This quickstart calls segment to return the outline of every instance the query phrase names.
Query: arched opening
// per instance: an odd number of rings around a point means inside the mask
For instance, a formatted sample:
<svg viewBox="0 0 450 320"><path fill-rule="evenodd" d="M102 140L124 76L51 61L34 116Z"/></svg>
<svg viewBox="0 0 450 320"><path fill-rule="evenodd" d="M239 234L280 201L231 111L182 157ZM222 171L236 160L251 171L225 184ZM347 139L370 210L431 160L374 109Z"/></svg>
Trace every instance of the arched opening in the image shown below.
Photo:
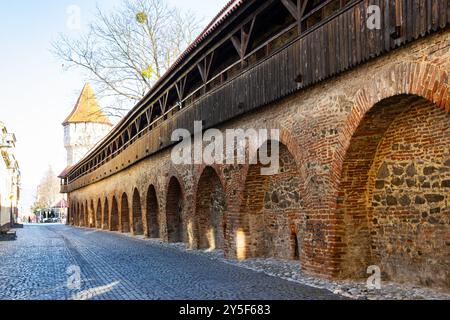
<svg viewBox="0 0 450 320"><path fill-rule="evenodd" d="M83 202L81 205L81 209L80 213L81 211L80 220L80 227L84 227L85 225L85 212L84 207L85 209Z"/></svg>
<svg viewBox="0 0 450 320"><path fill-rule="evenodd" d="M115 195L112 200L111 213L111 217L110 230L113 231L119 231L119 214L118 205Z"/></svg>
<svg viewBox="0 0 450 320"><path fill-rule="evenodd" d="M102 228L106 230L110 229L109 228L109 203L107 197L105 200L103 211L103 223Z"/></svg>
<svg viewBox="0 0 450 320"><path fill-rule="evenodd" d="M75 225L77 226L80 226L80 205L77 201L76 208L75 221Z"/></svg>
<svg viewBox="0 0 450 320"><path fill-rule="evenodd" d="M88 228L89 226L89 207L87 199L85 202L84 211L84 226Z"/></svg>
<svg viewBox="0 0 450 320"><path fill-rule="evenodd" d="M120 231L123 233L129 233L130 231L130 214L128 201L128 197L126 193L123 193L121 200L120 225Z"/></svg>
<svg viewBox="0 0 450 320"><path fill-rule="evenodd" d="M339 255L341 262L341 277L366 277L367 266L376 265L380 267L386 280L414 283L425 285L448 285L448 238L450 231L448 220L450 212L450 116L429 101L413 95L400 95L383 100L375 105L366 114L353 135L343 162L337 206L342 236Z"/></svg>
<svg viewBox="0 0 450 320"><path fill-rule="evenodd" d="M91 228L95 228L95 213L94 202L95 201L91 200L89 214L89 227Z"/></svg>
<svg viewBox="0 0 450 320"><path fill-rule="evenodd" d="M69 208L68 211L68 223L69 225L73 225L73 214L74 216L73 204L71 203ZM1 207L1 203L0 205Z"/></svg>
<svg viewBox="0 0 450 320"><path fill-rule="evenodd" d="M223 249L225 232L224 227L224 213L226 209L226 198L221 181L214 169L211 167L207 167L202 174L198 185L196 199L196 213L199 235L199 248L212 250L217 249Z"/></svg>
<svg viewBox="0 0 450 320"><path fill-rule="evenodd" d="M150 184L147 194L147 210L146 214L147 216L147 220L148 236L151 238L160 238L160 234L159 213L159 207L156 190L154 186Z"/></svg>
<svg viewBox="0 0 450 320"><path fill-rule="evenodd" d="M135 191L134 189L132 208L133 222L133 231L135 235L143 235L143 227L142 216L141 199L139 193L139 192L136 187Z"/></svg>
<svg viewBox="0 0 450 320"><path fill-rule="evenodd" d="M98 199L97 205L96 218L96 228L102 229L102 206L101 199Z"/></svg>
<svg viewBox="0 0 450 320"><path fill-rule="evenodd" d="M181 186L177 178L173 177L170 180L169 185L167 191L167 198L166 209L168 241L172 243L184 242L183 239L183 219L182 215L183 207L182 191Z"/></svg>
<svg viewBox="0 0 450 320"><path fill-rule="evenodd" d="M277 173L272 175L267 175L262 172L263 165L258 155L258 163L250 166L247 174L240 211L242 216L242 231L245 235L246 257L271 257L283 259L299 259L301 248L300 238L301 234L303 203L300 193L300 179L296 161L288 149L284 144L279 143L279 169ZM298 245L292 245L292 226L301 232L295 236ZM271 150L273 141L269 141L261 147L265 150Z"/></svg>
<svg viewBox="0 0 450 320"><path fill-rule="evenodd" d="M298 233L295 227L296 226L291 226L291 237L290 241L291 249L292 256L291 257L292 260L299 260L301 256L300 250L300 246L299 242Z"/></svg>

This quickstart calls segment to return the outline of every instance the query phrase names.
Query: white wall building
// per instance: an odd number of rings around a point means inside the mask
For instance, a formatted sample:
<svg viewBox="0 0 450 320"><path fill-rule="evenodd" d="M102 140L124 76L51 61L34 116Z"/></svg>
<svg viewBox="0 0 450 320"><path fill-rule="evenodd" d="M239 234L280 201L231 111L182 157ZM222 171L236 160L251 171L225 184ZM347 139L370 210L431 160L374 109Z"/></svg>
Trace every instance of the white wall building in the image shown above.
<svg viewBox="0 0 450 320"><path fill-rule="evenodd" d="M111 130L112 126L110 121L98 104L92 88L89 84L86 84L83 89L77 102L73 110L64 122L64 143L67 154L67 167L72 166L82 159L84 155L96 145Z"/></svg>
<svg viewBox="0 0 450 320"><path fill-rule="evenodd" d="M6 230L17 221L18 213L18 208L20 196L20 171L19 166L14 154L16 139L14 134L8 132L4 124L0 121L0 151L1 155L0 160L0 231Z"/></svg>

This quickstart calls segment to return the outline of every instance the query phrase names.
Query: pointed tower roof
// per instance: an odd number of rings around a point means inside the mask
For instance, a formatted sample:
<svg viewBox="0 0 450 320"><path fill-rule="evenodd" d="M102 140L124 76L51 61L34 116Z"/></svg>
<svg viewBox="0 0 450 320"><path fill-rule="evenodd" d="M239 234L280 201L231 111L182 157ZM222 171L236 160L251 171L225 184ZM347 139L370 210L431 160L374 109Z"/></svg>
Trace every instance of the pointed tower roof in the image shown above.
<svg viewBox="0 0 450 320"><path fill-rule="evenodd" d="M97 101L93 90L90 84L86 83L83 89L73 110L63 123L63 126L73 123L100 123L105 124L112 125L108 117L104 113L99 105Z"/></svg>

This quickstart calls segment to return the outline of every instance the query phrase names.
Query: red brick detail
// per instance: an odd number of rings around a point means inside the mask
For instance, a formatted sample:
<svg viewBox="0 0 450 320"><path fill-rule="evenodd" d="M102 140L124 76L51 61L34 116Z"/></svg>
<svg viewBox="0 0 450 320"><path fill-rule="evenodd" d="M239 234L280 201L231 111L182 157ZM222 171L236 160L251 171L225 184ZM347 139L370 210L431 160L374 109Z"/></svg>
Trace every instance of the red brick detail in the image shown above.
<svg viewBox="0 0 450 320"><path fill-rule="evenodd" d="M102 227L102 206L101 199L98 199L97 205L96 212L95 224L96 228L101 229Z"/></svg>
<svg viewBox="0 0 450 320"><path fill-rule="evenodd" d="M123 193L121 198L120 215L120 228L119 228L122 233L129 233L130 231L130 217L129 202L128 197L126 193Z"/></svg>
<svg viewBox="0 0 450 320"><path fill-rule="evenodd" d="M280 172L272 176L261 175L262 164L252 165L248 168L239 215L229 223L234 226L234 231L239 230L245 234L246 242L246 257L272 257L288 259L299 259L305 220L303 214L303 201L301 193L301 183L297 163L285 145L280 144Z"/></svg>
<svg viewBox="0 0 450 320"><path fill-rule="evenodd" d="M95 213L96 215L94 204L94 200L91 200L89 210L89 228L95 228Z"/></svg>
<svg viewBox="0 0 450 320"><path fill-rule="evenodd" d="M110 227L110 231L119 231L119 211L118 204L117 200L115 196L113 196L112 201L110 217L110 224L109 222Z"/></svg>
<svg viewBox="0 0 450 320"><path fill-rule="evenodd" d="M181 185L179 181L176 177L172 176L169 181L166 194L166 214L167 232L167 236L168 242L175 243L184 242L185 237L184 233L185 227L184 229L183 208L184 204L183 197L183 193Z"/></svg>
<svg viewBox="0 0 450 320"><path fill-rule="evenodd" d="M132 230L134 235L142 235L144 234L143 225L141 201L141 198L139 192L137 188L136 187L133 193L132 212L131 211L132 217Z"/></svg>
<svg viewBox="0 0 450 320"><path fill-rule="evenodd" d="M196 192L195 191L196 199L195 214L197 223L198 237L198 245L200 249L223 249L224 245L224 236L226 233L226 225L224 217L224 213L226 212L226 195L221 181L215 169L211 167L206 167L203 172L197 185Z"/></svg>
<svg viewBox="0 0 450 320"><path fill-rule="evenodd" d="M110 223L109 215L110 217L109 204L108 198L106 198L104 203L102 219L102 229L105 230L109 230L110 226L109 221Z"/></svg>
<svg viewBox="0 0 450 320"><path fill-rule="evenodd" d="M154 185L150 185L147 192L146 204L147 224L147 236L151 238L160 238L160 219L159 204L156 189Z"/></svg>
<svg viewBox="0 0 450 320"><path fill-rule="evenodd" d="M342 277L365 277L368 265L379 265L384 273L386 280L406 281L425 285L430 284L445 286L448 277L440 266L448 264L447 258L440 252L445 252L446 246L443 240L450 230L445 222L450 212L450 208L445 200L448 196L448 190L445 186L450 176L450 138L449 115L439 109L431 102L413 95L401 95L382 100L367 112L351 139L342 168L342 173L337 205L334 254L336 265L336 274Z"/></svg>

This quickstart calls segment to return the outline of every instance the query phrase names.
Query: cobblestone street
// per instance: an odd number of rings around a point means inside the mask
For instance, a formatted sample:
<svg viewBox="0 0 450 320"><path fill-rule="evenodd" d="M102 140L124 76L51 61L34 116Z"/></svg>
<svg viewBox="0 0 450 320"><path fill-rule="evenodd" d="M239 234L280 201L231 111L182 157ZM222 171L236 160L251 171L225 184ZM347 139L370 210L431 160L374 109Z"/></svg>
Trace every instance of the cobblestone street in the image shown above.
<svg viewBox="0 0 450 320"><path fill-rule="evenodd" d="M328 291L313 288L228 264L199 255L187 253L177 248L161 245L156 242L137 239L115 233L84 229L73 228L61 225L30 225L17 230L17 241L0 241L0 300L63 300L67 299L84 300L88 299L97 300L161 300L184 299L188 300L235 299L261 300L274 299L298 300L309 299L340 299ZM67 269L71 266L79 266L81 271L82 288L69 289Z"/></svg>

